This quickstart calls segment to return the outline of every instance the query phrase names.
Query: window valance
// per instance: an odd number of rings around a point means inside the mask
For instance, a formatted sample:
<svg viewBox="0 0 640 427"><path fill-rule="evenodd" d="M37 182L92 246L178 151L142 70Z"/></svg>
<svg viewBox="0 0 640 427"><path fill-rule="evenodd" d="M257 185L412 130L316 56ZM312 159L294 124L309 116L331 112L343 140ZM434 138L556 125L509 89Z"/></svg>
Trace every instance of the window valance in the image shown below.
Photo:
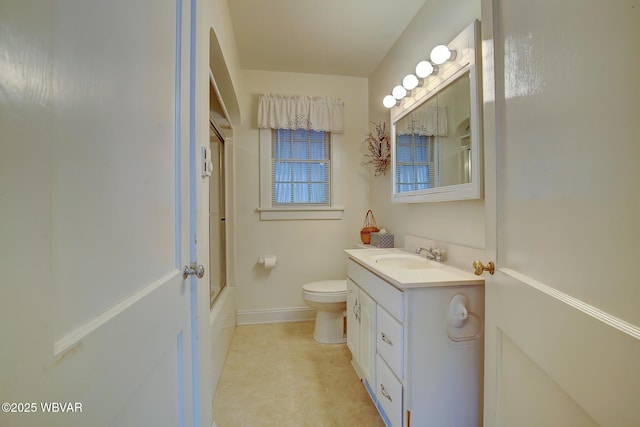
<svg viewBox="0 0 640 427"><path fill-rule="evenodd" d="M410 120L401 120L396 131L398 135L409 135L414 134L424 136L447 136L448 132L448 128L447 111L446 107L429 107L426 109L420 109L413 112Z"/></svg>
<svg viewBox="0 0 640 427"><path fill-rule="evenodd" d="M263 95L259 97L258 114L258 128L287 129L293 130L298 129L343 133L343 100L321 97L291 96L271 95Z"/></svg>

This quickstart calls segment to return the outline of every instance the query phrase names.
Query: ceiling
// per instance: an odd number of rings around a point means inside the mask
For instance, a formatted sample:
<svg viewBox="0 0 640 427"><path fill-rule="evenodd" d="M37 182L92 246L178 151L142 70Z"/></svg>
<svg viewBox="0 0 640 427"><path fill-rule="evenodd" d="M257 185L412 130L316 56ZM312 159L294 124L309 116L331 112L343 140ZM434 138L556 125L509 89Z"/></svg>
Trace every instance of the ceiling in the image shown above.
<svg viewBox="0 0 640 427"><path fill-rule="evenodd" d="M228 2L242 69L366 77L370 76L426 0L229 0Z"/></svg>

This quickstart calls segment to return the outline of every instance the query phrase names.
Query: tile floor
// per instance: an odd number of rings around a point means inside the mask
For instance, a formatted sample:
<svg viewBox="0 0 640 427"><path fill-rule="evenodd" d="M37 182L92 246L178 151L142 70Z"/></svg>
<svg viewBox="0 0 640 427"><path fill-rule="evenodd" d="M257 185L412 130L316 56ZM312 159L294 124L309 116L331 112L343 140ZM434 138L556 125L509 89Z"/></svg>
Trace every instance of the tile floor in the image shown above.
<svg viewBox="0 0 640 427"><path fill-rule="evenodd" d="M312 338L314 322L295 322L278 324L237 326L214 399L213 416L217 427L288 427L383 427L384 424L361 382L350 364L351 356L346 344L329 345L316 343Z"/></svg>

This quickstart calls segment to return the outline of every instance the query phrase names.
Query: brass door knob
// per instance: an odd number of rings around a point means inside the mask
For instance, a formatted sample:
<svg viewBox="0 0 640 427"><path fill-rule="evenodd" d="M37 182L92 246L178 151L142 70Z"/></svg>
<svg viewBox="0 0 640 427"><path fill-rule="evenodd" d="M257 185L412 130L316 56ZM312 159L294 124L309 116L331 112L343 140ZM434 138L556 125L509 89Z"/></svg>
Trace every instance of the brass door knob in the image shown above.
<svg viewBox="0 0 640 427"><path fill-rule="evenodd" d="M485 265L480 261L476 259L473 263L473 266L475 275L481 275L484 271L488 271L491 275L493 275L495 271L495 266L493 262L491 261Z"/></svg>

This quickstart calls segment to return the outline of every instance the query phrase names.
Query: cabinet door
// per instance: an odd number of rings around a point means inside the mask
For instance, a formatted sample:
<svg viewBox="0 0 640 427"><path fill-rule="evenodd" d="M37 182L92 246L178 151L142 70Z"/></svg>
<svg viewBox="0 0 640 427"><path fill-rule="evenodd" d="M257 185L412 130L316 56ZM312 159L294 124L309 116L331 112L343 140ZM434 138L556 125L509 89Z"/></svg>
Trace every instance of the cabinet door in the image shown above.
<svg viewBox="0 0 640 427"><path fill-rule="evenodd" d="M360 289L352 280L348 279L347 282L347 345L352 355L352 359L357 362L359 361L360 335L359 312L359 297Z"/></svg>
<svg viewBox="0 0 640 427"><path fill-rule="evenodd" d="M389 368L381 357L377 354L376 373L377 377L376 388L376 395L379 406L382 408L382 414L386 425L392 427L400 427L403 423L402 417L403 393L402 385Z"/></svg>
<svg viewBox="0 0 640 427"><path fill-rule="evenodd" d="M360 365L363 372L363 376L369 384L373 384L374 363L375 353L375 324L376 302L367 294L360 289Z"/></svg>

